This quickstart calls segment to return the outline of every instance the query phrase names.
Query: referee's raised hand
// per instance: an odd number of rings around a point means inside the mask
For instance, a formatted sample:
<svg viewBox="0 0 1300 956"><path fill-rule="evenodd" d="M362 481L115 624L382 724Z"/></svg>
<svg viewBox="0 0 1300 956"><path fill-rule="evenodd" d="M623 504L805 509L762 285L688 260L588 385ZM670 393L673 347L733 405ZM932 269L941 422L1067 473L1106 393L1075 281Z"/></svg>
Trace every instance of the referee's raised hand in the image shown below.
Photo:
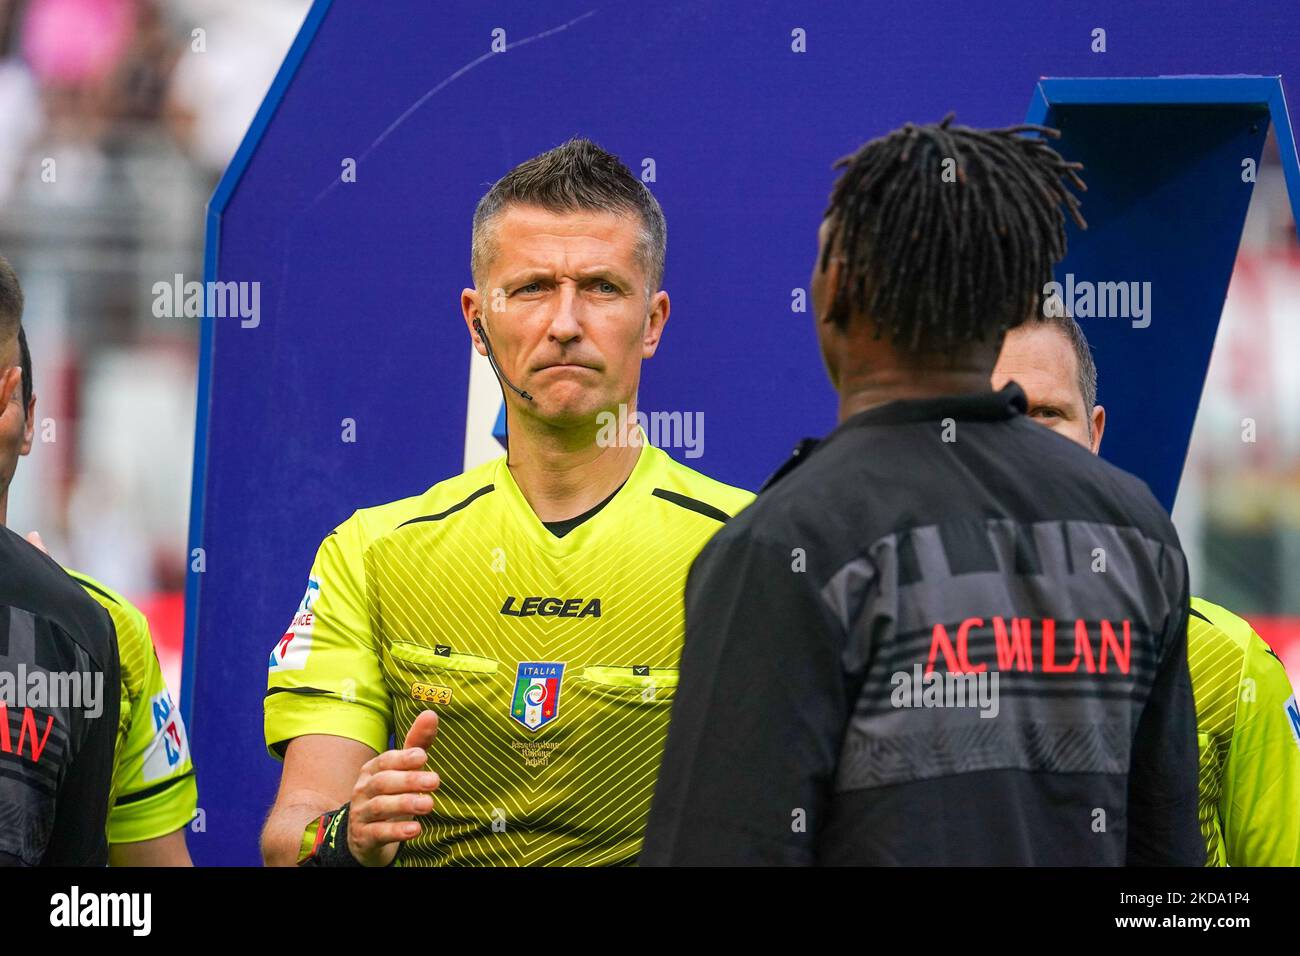
<svg viewBox="0 0 1300 956"><path fill-rule="evenodd" d="M387 866L394 859L401 843L418 835L421 827L415 817L429 813L434 807L433 793L441 783L438 774L424 769L428 756L427 751L437 734L438 718L434 712L426 710L419 714L406 735L403 748L384 752L364 764L353 790L348 817L348 846L355 859L367 866Z"/></svg>

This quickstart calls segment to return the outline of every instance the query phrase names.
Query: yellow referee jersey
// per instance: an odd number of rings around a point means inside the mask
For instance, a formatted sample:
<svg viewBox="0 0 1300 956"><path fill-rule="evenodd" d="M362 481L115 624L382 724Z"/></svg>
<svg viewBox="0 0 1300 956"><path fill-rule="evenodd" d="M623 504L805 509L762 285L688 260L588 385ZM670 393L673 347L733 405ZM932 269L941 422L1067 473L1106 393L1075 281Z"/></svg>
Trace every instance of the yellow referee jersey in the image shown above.
<svg viewBox="0 0 1300 956"><path fill-rule="evenodd" d="M597 865L635 862L663 747L684 632L683 590L688 567L706 541L754 496L707 478L646 444L629 479L601 510L562 537L554 536L533 513L502 457L435 486L422 495L357 512L323 540L292 625L271 652L264 732L271 752L280 755L287 740L307 733L351 737L381 752L403 738L419 711L432 708L441 718L427 766L442 777L433 812L399 854L398 865Z"/></svg>
<svg viewBox="0 0 1300 956"><path fill-rule="evenodd" d="M1300 866L1300 711L1282 663L1246 621L1209 602L1192 597L1188 631L1188 655L1197 713L1200 757L1200 823L1207 845L1207 865L1256 866Z"/></svg>
<svg viewBox="0 0 1300 956"><path fill-rule="evenodd" d="M117 634L121 676L121 702L107 834L109 843L138 842L168 835L188 825L196 814L197 790L188 741L182 718L164 681L145 616L121 596L90 576L67 570L83 589L109 612Z"/></svg>

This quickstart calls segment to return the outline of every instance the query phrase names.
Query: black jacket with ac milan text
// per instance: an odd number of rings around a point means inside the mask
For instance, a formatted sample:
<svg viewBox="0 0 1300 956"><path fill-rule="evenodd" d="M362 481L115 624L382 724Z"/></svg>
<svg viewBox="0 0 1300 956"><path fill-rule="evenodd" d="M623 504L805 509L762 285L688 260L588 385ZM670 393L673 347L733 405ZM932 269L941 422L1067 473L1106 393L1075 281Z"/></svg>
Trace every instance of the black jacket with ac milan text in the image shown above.
<svg viewBox="0 0 1300 956"><path fill-rule="evenodd" d="M828 438L782 468L750 507L731 520L703 550L689 573L681 676L641 860L641 864L1202 865L1205 850L1198 824L1196 720L1186 654L1188 599L1187 565L1170 519L1142 482L1026 417L1024 394L1012 383L1001 392L891 403L846 419Z"/></svg>
<svg viewBox="0 0 1300 956"><path fill-rule="evenodd" d="M108 862L106 827L121 695L118 648L111 618L55 561L0 524L0 866L102 866Z"/></svg>

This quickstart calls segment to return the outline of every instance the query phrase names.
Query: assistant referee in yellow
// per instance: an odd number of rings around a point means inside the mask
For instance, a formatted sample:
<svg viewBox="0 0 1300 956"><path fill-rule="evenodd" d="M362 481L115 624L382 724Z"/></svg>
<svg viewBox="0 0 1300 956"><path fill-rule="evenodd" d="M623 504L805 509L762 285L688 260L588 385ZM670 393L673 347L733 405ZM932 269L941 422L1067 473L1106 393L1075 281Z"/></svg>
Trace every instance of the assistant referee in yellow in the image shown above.
<svg viewBox="0 0 1300 956"><path fill-rule="evenodd" d="M753 496L679 465L631 423L611 437L608 421L633 422L642 361L655 355L669 314L669 295L661 289L666 241L664 214L646 187L614 156L579 138L523 163L495 184L479 203L474 219L471 264L475 287L462 292L462 310L476 349L494 363L506 399L509 454L407 499L358 511L324 539L292 625L272 651L264 720L267 746L284 761L280 791L261 838L265 861L281 865L597 865L635 862L666 733L684 632L683 590L688 567L705 542Z"/></svg>

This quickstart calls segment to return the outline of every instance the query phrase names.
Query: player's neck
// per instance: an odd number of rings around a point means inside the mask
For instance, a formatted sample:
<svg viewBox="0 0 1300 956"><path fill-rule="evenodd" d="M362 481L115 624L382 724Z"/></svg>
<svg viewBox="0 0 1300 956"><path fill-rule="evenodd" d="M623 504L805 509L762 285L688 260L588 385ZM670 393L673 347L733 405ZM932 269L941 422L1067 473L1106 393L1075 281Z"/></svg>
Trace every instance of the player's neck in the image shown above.
<svg viewBox="0 0 1300 956"><path fill-rule="evenodd" d="M901 347L886 337L878 337L878 329L869 322L854 322L843 332L823 334L823 348L833 383L839 395L839 421L881 405L900 400L920 400L954 395L987 393L991 391L991 378L1001 347L1001 336L990 336L987 342L961 342L946 348L910 349Z"/></svg>
<svg viewBox="0 0 1300 956"><path fill-rule="evenodd" d="M7 504L8 488L6 487L0 494L0 528L7 527Z"/></svg>
<svg viewBox="0 0 1300 956"><path fill-rule="evenodd" d="M974 394L991 391L990 372L982 368L976 369L927 370L923 373L894 368L864 373L845 380L839 387L839 404L838 421L842 422L856 414L894 401L924 399L963 394Z"/></svg>
<svg viewBox="0 0 1300 956"><path fill-rule="evenodd" d="M618 441L596 440L603 433L598 429L553 429L540 422L510 422L508 465L516 484L540 520L544 522L559 521L574 517L594 507L607 498L625 482L637 463L641 450L640 444L629 439L631 432L636 431L634 415L629 414L630 421Z"/></svg>

